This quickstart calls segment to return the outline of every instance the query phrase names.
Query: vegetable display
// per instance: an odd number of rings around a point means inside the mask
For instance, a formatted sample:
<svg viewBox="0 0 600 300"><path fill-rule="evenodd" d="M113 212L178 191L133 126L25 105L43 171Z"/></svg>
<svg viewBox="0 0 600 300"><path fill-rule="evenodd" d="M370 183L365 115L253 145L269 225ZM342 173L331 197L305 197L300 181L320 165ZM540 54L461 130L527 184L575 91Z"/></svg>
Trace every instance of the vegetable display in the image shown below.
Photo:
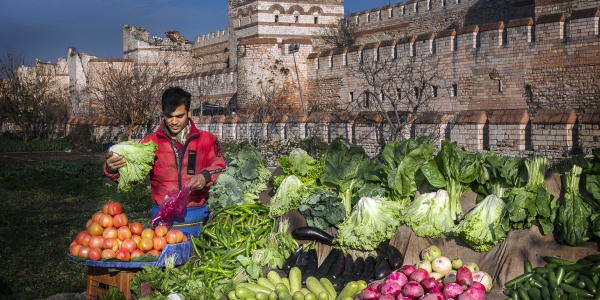
<svg viewBox="0 0 600 300"><path fill-rule="evenodd" d="M331 191L327 190L318 189L311 195L299 206L298 210L305 218L308 225L322 229L325 229L332 226L335 226L345 218L345 207L340 198Z"/></svg>
<svg viewBox="0 0 600 300"><path fill-rule="evenodd" d="M123 156L126 161L126 165L118 169L119 173L118 185L118 189L124 191L130 191L133 185L143 182L153 166L154 162L155 151L158 149L157 145L151 141L144 143L138 143L135 141L131 140L116 144L110 147L109 152L113 152L113 156Z"/></svg>
<svg viewBox="0 0 600 300"><path fill-rule="evenodd" d="M272 176L271 172L266 167L266 160L257 149L250 145L240 150L237 157L228 162L226 171L218 177L216 182L209 191L210 195L208 203L210 209L214 210L233 205L250 204L256 202L259 198L259 194L267 188L267 183Z"/></svg>
<svg viewBox="0 0 600 300"><path fill-rule="evenodd" d="M600 292L598 289L598 284L600 273L600 255L588 255L576 262L550 256L546 256L542 257L546 264L542 267L537 267L533 268L530 261L525 260L523 268L524 273L510 280L505 283L503 293L512 299L596 299L600 298Z"/></svg>

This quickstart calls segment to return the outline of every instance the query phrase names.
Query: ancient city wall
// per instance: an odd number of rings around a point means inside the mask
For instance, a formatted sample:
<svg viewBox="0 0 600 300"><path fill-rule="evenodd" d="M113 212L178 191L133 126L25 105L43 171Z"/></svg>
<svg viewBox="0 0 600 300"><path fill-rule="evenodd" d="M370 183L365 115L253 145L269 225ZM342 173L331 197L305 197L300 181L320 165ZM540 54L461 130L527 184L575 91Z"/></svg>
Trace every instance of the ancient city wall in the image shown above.
<svg viewBox="0 0 600 300"><path fill-rule="evenodd" d="M357 65L361 59L370 60L397 60L399 64L404 64L413 56L425 57L429 60L439 62L439 72L445 80L439 86L441 91L433 101L436 111L456 111L482 109L496 110L509 107L515 109L571 108L578 109L599 107L600 78L597 74L599 70L600 40L598 31L600 12L598 8L573 11L569 19L563 14L538 16L536 23L531 17L464 27L458 31L452 30L422 34L409 38L404 38L342 49L311 54L308 58L308 76L311 86L318 88L320 81L334 81L340 83L339 93L321 101L327 102L340 101L340 106L347 106L349 101L361 101L355 97L368 88L356 75ZM457 94L453 95L452 88L456 84ZM349 100L351 94L356 96Z"/></svg>

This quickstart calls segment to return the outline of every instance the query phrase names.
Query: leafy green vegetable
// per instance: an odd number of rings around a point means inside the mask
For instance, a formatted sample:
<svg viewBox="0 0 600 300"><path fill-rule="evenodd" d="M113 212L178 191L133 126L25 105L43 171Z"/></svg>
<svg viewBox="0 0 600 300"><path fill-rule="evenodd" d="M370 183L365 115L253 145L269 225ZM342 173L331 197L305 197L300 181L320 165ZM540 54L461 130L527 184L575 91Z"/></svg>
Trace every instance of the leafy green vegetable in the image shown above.
<svg viewBox="0 0 600 300"><path fill-rule="evenodd" d="M324 158L320 158L314 159L304 150L300 148L296 148L290 152L289 156L281 156L278 161L280 163L282 170L280 175L276 177L273 184L275 189L277 189L285 177L289 175L294 175L300 179L305 186L311 186L319 183L318 180L323 170L324 162Z"/></svg>
<svg viewBox="0 0 600 300"><path fill-rule="evenodd" d="M599 202L600 202L600 147L592 150L593 157L588 167L582 171L585 175L585 187L587 191L591 194L592 198Z"/></svg>
<svg viewBox="0 0 600 300"><path fill-rule="evenodd" d="M529 228L534 225L539 225L544 236L554 231L554 219L556 215L557 205L553 195L549 193L545 185L544 177L546 172L547 165L547 161L545 157L536 156L524 162L528 173L527 184L522 188L516 188L512 189L510 195L507 199L507 211L510 222L510 226L515 229Z"/></svg>
<svg viewBox="0 0 600 300"><path fill-rule="evenodd" d="M559 241L568 245L575 246L581 245L590 239L593 235L591 228L591 217L596 208L590 204L592 200L586 199L579 193L579 188L580 178L582 171L581 167L574 165L570 171L565 174L565 181L566 191L564 197L564 202L560 203L558 210L556 221L556 230L560 232Z"/></svg>
<svg viewBox="0 0 600 300"><path fill-rule="evenodd" d="M403 211L404 220L405 224L410 227L417 236L424 237L437 238L443 235L451 233L455 225L450 210L450 199L448 194L445 190L441 189L436 192L425 193L417 196L409 206Z"/></svg>
<svg viewBox="0 0 600 300"><path fill-rule="evenodd" d="M346 215L350 214L352 208L354 193L365 183L363 175L375 164L366 156L364 149L360 146L353 145L349 148L344 145L338 137L331 144L326 151L324 168L320 178L321 183L326 186L338 191L340 197L346 209Z"/></svg>
<svg viewBox="0 0 600 300"><path fill-rule="evenodd" d="M252 203L256 202L259 198L259 194L267 188L267 183L273 174L266 168L266 160L257 149L249 145L239 151L238 155L228 163L226 171L220 175L215 183L211 188L208 203L210 209L215 210L232 205L238 205Z"/></svg>
<svg viewBox="0 0 600 300"><path fill-rule="evenodd" d="M400 224L401 217L400 213L401 205L397 202L381 198L362 197L352 210L350 215L338 226L338 232L333 243L345 249L353 249L367 251L372 251L382 242L391 238L395 235L396 231Z"/></svg>
<svg viewBox="0 0 600 300"><path fill-rule="evenodd" d="M489 195L466 214L462 221L454 228L454 234L459 236L476 251L481 252L489 251L492 247L506 239L507 231L502 225L503 222L508 223L508 219L504 218L506 205L503 200L495 195Z"/></svg>
<svg viewBox="0 0 600 300"><path fill-rule="evenodd" d="M114 287L111 287L106 295L101 296L98 300L127 300L123 292L119 291L118 288Z"/></svg>
<svg viewBox="0 0 600 300"><path fill-rule="evenodd" d="M271 198L269 206L269 217L276 218L292 210L298 209L301 204L313 193L314 189L306 186L294 175L289 175L284 179L279 187L276 191L275 195Z"/></svg>
<svg viewBox="0 0 600 300"><path fill-rule="evenodd" d="M418 173L421 167L428 162L433 159L433 154L436 150L434 146L428 142L428 137L424 136L417 139L408 139L401 142L394 141L387 143L382 152L381 157L385 162L383 169L383 173L388 177L381 184L390 190L390 199L398 201L405 207L409 204L418 188L424 183L424 177L419 178Z"/></svg>
<svg viewBox="0 0 600 300"><path fill-rule="evenodd" d="M473 189L477 194L477 203L492 194L502 199L508 197L511 189L519 187L523 187L526 183L527 177L525 166L524 164L525 158L506 156L501 157L492 151L484 154L479 177L473 183Z"/></svg>
<svg viewBox="0 0 600 300"><path fill-rule="evenodd" d="M437 188L445 188L450 199L450 211L453 220L458 221L462 218L463 212L460 200L461 196L470 190L470 184L479 177L481 166L481 154L464 151L457 149L456 142L451 142L447 140L442 141L441 149L436 156L434 161L430 161L421 167L421 170L427 179L428 183Z"/></svg>
<svg viewBox="0 0 600 300"><path fill-rule="evenodd" d="M333 194L333 192L326 190L317 189L298 209L301 214L305 217L308 226L315 227L322 229L325 229L331 226L335 226L345 218L345 207L340 198Z"/></svg>
<svg viewBox="0 0 600 300"><path fill-rule="evenodd" d="M155 153L158 147L154 142L150 141L146 143L138 143L132 140L113 145L109 150L109 152L113 152L115 155L124 157L126 161L126 166L119 168L118 189L124 191L130 191L133 185L143 182L153 166Z"/></svg>

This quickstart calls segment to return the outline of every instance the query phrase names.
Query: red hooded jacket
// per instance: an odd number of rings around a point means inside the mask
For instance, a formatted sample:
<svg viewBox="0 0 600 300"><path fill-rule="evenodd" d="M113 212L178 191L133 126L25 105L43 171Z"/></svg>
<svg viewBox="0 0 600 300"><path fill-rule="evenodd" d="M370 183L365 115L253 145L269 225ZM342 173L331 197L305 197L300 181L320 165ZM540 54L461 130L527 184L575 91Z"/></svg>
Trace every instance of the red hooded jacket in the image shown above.
<svg viewBox="0 0 600 300"><path fill-rule="evenodd" d="M149 174L151 185L153 203L159 205L168 192L175 189L181 189L190 181L191 177L202 172L210 174L210 179L202 190L193 190L190 195L190 201L188 207L200 206L206 203L209 195L209 188L226 168L226 163L221 153L220 144L216 136L208 132L197 129L194 123L190 118L190 131L187 139L181 150L181 155L176 153L177 148L169 136L164 133L161 125L156 131L143 138L140 143L152 141L159 147L155 152L154 165ZM119 177L119 173L112 174L106 171L106 163L103 168L107 177L116 182Z"/></svg>

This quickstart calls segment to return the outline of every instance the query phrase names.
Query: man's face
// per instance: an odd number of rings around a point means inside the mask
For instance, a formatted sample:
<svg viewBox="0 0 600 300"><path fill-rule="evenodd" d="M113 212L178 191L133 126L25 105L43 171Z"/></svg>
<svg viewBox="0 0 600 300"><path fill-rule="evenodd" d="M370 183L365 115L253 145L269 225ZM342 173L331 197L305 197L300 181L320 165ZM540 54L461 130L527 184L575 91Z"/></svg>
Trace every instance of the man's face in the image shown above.
<svg viewBox="0 0 600 300"><path fill-rule="evenodd" d="M181 105L176 108L171 114L164 114L165 123L171 135L171 137L175 138L179 132L183 130L188 123L190 111L186 110L185 105Z"/></svg>

